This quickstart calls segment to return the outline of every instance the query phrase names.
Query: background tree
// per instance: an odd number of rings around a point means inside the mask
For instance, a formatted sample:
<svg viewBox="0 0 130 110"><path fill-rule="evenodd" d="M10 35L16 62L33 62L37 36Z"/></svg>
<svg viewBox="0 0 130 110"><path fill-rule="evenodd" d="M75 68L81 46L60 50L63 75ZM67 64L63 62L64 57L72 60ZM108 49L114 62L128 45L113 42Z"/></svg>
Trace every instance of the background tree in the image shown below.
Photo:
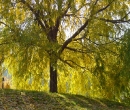
<svg viewBox="0 0 130 110"><path fill-rule="evenodd" d="M117 42L125 26L124 23L129 23L129 0L121 0L120 2L116 0L106 0L102 1L98 0L68 0L64 1L60 0L32 0L34 1L28 0L5 1L1 0L0 3L1 28L1 37L0 42L3 49L5 53L5 57L4 64L12 74L13 78L17 78L21 76L24 76L23 80L26 79L26 83L30 82L30 77L35 81L39 81L39 84L44 78L44 83L48 84L48 73L50 72L49 76L50 78L50 92L57 92L57 74L58 77L62 76L60 71L72 68L76 68L79 74L80 71L88 73L95 73L102 77L108 77L103 74L105 70L104 65L105 59L110 59L109 53L113 53L118 54L118 51L116 51L116 47L113 47L113 42ZM67 77L75 77L77 75L74 71L70 76L67 75ZM104 53L107 49L108 53L106 53L106 58L102 58L105 56L100 54ZM78 79L80 80L87 75L82 74L82 76ZM114 55L111 56L115 59L114 57ZM65 78L63 76L62 80ZM56 72L59 71L59 74Z"/></svg>

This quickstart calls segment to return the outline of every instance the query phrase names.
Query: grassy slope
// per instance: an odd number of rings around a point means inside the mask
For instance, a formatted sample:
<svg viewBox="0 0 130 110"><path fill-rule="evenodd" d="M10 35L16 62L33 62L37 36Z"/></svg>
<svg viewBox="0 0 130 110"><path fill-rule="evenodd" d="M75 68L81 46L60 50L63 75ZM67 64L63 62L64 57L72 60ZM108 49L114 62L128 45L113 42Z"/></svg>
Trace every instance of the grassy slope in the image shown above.
<svg viewBox="0 0 130 110"><path fill-rule="evenodd" d="M80 95L64 94L59 94L53 93L55 94L43 92L30 91L26 91L22 92L17 90L0 90L0 110L130 110L130 106L127 106L123 104L112 101L107 100L103 99L96 99L85 97Z"/></svg>

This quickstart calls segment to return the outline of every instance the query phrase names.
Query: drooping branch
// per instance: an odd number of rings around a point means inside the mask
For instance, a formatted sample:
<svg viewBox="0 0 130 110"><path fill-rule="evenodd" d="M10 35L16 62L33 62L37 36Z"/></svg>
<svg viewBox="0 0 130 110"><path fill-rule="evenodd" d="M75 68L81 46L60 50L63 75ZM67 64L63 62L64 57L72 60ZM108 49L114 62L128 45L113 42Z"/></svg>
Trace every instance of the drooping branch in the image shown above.
<svg viewBox="0 0 130 110"><path fill-rule="evenodd" d="M9 28L12 32L13 31L15 30L13 29L8 25L5 23L1 21L0 20L0 24L2 24Z"/></svg>
<svg viewBox="0 0 130 110"><path fill-rule="evenodd" d="M85 66L82 66L78 64L71 60L63 60L62 58L58 59L72 68L74 68L74 65L80 68L88 70Z"/></svg>
<svg viewBox="0 0 130 110"><path fill-rule="evenodd" d="M85 69L87 68L84 66L82 66L78 64L71 60L65 60L65 62L69 63L69 62L80 68Z"/></svg>
<svg viewBox="0 0 130 110"><path fill-rule="evenodd" d="M12 42L3 42L5 43L0 43L0 45L7 45L11 43Z"/></svg>
<svg viewBox="0 0 130 110"><path fill-rule="evenodd" d="M69 47L66 47L66 49L67 49L74 52L83 53L88 54L89 53L93 53L94 51L89 49L85 50L81 49L77 49Z"/></svg>
<svg viewBox="0 0 130 110"><path fill-rule="evenodd" d="M8 27L9 27L7 24L1 21L0 20L0 24L2 24Z"/></svg>
<svg viewBox="0 0 130 110"><path fill-rule="evenodd" d="M61 58L59 58L60 61L66 64L72 68L74 68L73 65L72 65L66 61Z"/></svg>

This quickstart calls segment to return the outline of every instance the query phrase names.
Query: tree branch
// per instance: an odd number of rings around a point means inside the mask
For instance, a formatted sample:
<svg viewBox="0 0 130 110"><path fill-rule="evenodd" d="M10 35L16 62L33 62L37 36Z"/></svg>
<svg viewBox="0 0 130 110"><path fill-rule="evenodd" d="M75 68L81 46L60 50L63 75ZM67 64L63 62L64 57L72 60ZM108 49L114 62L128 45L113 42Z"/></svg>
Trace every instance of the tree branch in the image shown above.
<svg viewBox="0 0 130 110"><path fill-rule="evenodd" d="M59 54L61 54L67 46L79 33L84 29L85 29L88 24L89 20L86 20L86 22L73 34L70 38L65 41L61 48L59 52Z"/></svg>
<svg viewBox="0 0 130 110"><path fill-rule="evenodd" d="M130 11L124 15L125 16L121 18L122 20L126 18L130 13Z"/></svg>
<svg viewBox="0 0 130 110"><path fill-rule="evenodd" d="M96 0L94 4L95 6L99 0Z"/></svg>
<svg viewBox="0 0 130 110"><path fill-rule="evenodd" d="M1 21L0 20L0 24L2 24L8 27L9 27L7 24Z"/></svg>
<svg viewBox="0 0 130 110"><path fill-rule="evenodd" d="M97 11L96 14L101 12L107 9L115 0L114 0L109 3L109 4L102 8Z"/></svg>
<svg viewBox="0 0 130 110"><path fill-rule="evenodd" d="M73 61L71 60L64 60L60 58L59 57L60 61L61 61L71 67L74 68L74 66L72 66L69 62L73 63L74 65L78 67L84 69L85 69L89 70L85 67L81 66Z"/></svg>
<svg viewBox="0 0 130 110"><path fill-rule="evenodd" d="M67 7L65 10L56 20L55 22L56 22L55 26L53 28L49 27L52 28L50 30L53 31L51 33L53 33L53 35L51 37L55 34L55 41L57 36L58 31L60 24L62 18L65 16L66 13L67 13L69 8L70 8L70 3L69 2ZM50 36L49 36L50 37ZM50 39L50 38L49 39Z"/></svg>
<svg viewBox="0 0 130 110"><path fill-rule="evenodd" d="M74 52L84 53L88 54L86 53L91 53L95 51L89 50L82 50L78 49L80 50L69 47L66 47L66 49L67 49Z"/></svg>
<svg viewBox="0 0 130 110"><path fill-rule="evenodd" d="M71 67L74 68L71 64L61 58L59 58L59 60Z"/></svg>
<svg viewBox="0 0 130 110"><path fill-rule="evenodd" d="M10 42L3 42L5 43L0 43L0 45L10 44Z"/></svg>
<svg viewBox="0 0 130 110"><path fill-rule="evenodd" d="M78 67L82 68L83 69L87 68L85 67L84 67L78 64L71 60L65 60L67 63L70 62L77 66Z"/></svg>
<svg viewBox="0 0 130 110"><path fill-rule="evenodd" d="M15 30L10 27L10 26L5 23L1 21L0 20L0 24L3 24L4 25L13 31Z"/></svg>
<svg viewBox="0 0 130 110"><path fill-rule="evenodd" d="M30 10L35 16L38 23L45 31L46 29L44 25L40 19L39 16L36 15L38 14L36 10L33 9L35 8L33 8L24 0L20 0L20 2L27 6Z"/></svg>
<svg viewBox="0 0 130 110"><path fill-rule="evenodd" d="M119 20L111 20L102 18L98 19L106 22L115 23L113 24L120 23L125 23L130 22L130 18L129 20L117 19Z"/></svg>

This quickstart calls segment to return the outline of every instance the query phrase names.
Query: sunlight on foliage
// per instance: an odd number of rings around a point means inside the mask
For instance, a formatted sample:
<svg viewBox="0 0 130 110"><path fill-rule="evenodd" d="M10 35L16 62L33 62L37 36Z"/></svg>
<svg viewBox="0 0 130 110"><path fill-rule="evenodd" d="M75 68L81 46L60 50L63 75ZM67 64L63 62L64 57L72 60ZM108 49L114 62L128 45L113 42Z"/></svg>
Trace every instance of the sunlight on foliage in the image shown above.
<svg viewBox="0 0 130 110"><path fill-rule="evenodd" d="M0 62L1 68L5 68L7 69L9 73L12 77L12 83L11 87L14 89L23 89L28 90L47 91L54 92L69 93L86 95L88 96L105 98L117 100L121 101L123 97L129 96L129 84L130 86L129 78L129 47L129 31L127 32L130 20L129 4L129 0L121 0L120 2L116 0L50 0L52 1L45 0L0 0ZM2 69L0 69L0 73L2 73Z"/></svg>

